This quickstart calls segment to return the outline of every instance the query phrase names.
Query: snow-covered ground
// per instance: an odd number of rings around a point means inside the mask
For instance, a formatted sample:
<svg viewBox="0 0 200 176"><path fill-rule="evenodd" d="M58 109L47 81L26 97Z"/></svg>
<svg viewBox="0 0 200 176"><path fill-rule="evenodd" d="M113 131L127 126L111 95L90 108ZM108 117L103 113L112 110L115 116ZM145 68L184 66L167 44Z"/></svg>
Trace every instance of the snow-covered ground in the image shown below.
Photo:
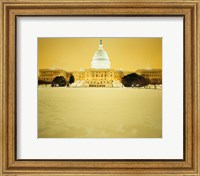
<svg viewBox="0 0 200 176"><path fill-rule="evenodd" d="M156 89L123 88L38 88L38 138L158 138L162 137L162 90Z"/></svg>

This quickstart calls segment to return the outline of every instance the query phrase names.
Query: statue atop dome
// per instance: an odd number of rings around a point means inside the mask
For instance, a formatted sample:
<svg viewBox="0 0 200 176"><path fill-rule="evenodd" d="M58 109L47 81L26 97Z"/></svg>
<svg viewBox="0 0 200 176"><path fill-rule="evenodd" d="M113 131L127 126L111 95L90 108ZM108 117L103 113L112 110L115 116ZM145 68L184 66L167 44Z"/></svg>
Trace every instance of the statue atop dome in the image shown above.
<svg viewBox="0 0 200 176"><path fill-rule="evenodd" d="M100 45L102 45L102 40L100 40Z"/></svg>
<svg viewBox="0 0 200 176"><path fill-rule="evenodd" d="M95 53L93 59L91 63L91 68L94 69L110 69L110 63L109 58L107 53L103 48L102 40L100 40L99 48L98 49Z"/></svg>

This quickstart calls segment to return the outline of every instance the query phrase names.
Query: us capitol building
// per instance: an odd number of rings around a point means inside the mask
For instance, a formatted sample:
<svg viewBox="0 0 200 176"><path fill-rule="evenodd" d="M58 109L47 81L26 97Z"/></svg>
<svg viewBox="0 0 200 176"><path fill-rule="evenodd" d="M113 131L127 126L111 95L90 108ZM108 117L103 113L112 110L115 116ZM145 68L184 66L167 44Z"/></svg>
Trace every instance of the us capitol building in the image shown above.
<svg viewBox="0 0 200 176"><path fill-rule="evenodd" d="M99 48L98 49L95 53L91 63L91 68L89 69L82 69L79 71L72 72L75 78L76 82L71 85L73 87L122 87L121 80L121 79L123 76L123 71L121 70L115 70L110 68L110 66L111 64L107 53L103 48L102 40L100 40Z"/></svg>
<svg viewBox="0 0 200 176"><path fill-rule="evenodd" d="M90 69L80 69L79 71L75 71L71 73L63 70L54 69L56 70L48 69L40 69L39 72L39 79L41 80L48 81L52 81L56 76L60 76L61 72L63 77L67 80L68 80L69 76L73 75L75 79L75 82L70 85L70 87L123 87L121 80L122 77L128 74L133 73L133 71L124 71L120 69L119 70L113 69L111 69L111 64L107 53L103 48L102 40L100 40L99 48L98 49L95 53L92 60ZM145 75L149 78L155 79L154 78L163 80L162 79L162 70L160 69L144 69L140 70L135 71L142 76L145 71ZM55 73L59 73L59 75L57 74Z"/></svg>

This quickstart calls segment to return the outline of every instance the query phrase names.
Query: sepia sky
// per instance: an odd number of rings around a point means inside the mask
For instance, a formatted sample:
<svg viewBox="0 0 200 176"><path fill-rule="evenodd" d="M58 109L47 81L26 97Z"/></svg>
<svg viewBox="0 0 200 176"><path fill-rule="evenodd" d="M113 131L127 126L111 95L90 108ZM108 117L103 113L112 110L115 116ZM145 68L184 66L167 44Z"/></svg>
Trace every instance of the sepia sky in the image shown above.
<svg viewBox="0 0 200 176"><path fill-rule="evenodd" d="M38 38L38 69L63 69L67 71L73 71L78 70L81 68L90 68L92 59L99 46L100 39L102 39L103 43L103 48L107 53L109 57L111 64L111 68L116 69L121 69L129 71L135 71L138 69L150 67L151 68L162 68L162 38L42 38Z"/></svg>

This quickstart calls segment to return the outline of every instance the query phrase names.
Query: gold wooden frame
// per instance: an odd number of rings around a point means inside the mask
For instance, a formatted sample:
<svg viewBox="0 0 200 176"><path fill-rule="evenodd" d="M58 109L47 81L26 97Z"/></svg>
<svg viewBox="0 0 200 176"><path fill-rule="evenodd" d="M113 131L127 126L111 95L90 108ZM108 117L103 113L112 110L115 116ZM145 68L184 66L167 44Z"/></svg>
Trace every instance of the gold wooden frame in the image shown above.
<svg viewBox="0 0 200 176"><path fill-rule="evenodd" d="M0 108L1 116L0 120L1 144L0 164L1 168L0 175L8 176L9 175L44 175L48 174L55 175L83 175L92 174L96 175L100 174L119 175L117 174L140 175L153 175L157 174L162 175L170 174L187 175L200 175L200 155L199 151L200 144L198 138L200 138L200 119L198 119L200 114L200 103L199 88L200 82L199 71L198 44L199 44L198 21L199 2L191 0L186 1L180 0L149 0L143 0L139 1L135 0L110 0L106 1L96 0L77 0L22 0L1 0L0 4L1 14L1 19L0 23L1 29L1 60L1 68L0 72L1 78L1 87L0 91L1 99L1 104ZM16 55L15 51L16 45L15 31L16 17L20 15L23 16L47 16L58 15L81 15L123 16L139 15L146 16L184 16L184 117L184 159L182 160L116 160L76 160L72 161L68 160L62 160L58 161L52 160L16 160L16 101L16 79L15 75L16 71Z"/></svg>

